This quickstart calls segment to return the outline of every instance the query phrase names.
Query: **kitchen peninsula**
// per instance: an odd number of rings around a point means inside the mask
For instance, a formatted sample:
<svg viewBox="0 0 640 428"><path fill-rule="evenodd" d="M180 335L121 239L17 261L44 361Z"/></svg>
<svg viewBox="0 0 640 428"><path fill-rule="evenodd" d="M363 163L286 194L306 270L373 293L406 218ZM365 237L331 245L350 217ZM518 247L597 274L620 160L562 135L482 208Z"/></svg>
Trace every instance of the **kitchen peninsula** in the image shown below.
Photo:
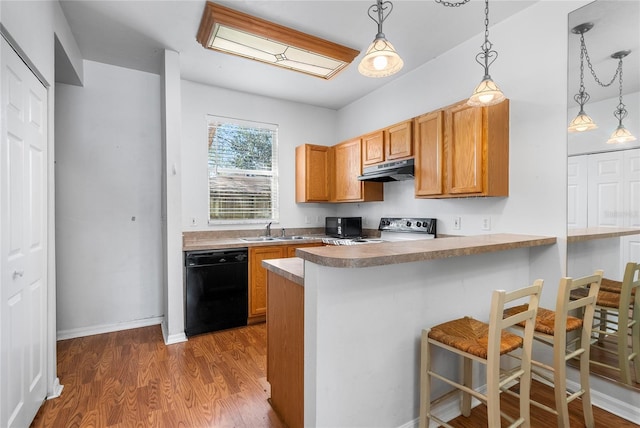
<svg viewBox="0 0 640 428"><path fill-rule="evenodd" d="M417 418L419 339L422 328L456 317L467 315L482 319L488 318L491 291L495 289L512 290L532 283L531 268L537 261L558 251L555 237L508 234L486 235L352 246L303 248L296 251L297 258L262 261L269 271L267 304L268 354L268 380L271 384L271 403L286 423L293 428L300 426L311 427L346 426L355 427L402 426ZM450 364L436 355L435 364L444 365Z"/></svg>

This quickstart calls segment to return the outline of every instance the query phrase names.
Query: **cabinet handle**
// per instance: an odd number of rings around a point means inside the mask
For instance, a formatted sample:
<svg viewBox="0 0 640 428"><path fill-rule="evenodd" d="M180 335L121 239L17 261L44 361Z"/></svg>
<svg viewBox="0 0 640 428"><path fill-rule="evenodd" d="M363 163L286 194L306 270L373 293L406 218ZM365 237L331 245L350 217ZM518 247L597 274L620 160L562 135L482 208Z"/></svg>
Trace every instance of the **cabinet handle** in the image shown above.
<svg viewBox="0 0 640 428"><path fill-rule="evenodd" d="M24 271L14 271L12 275L12 276L14 280L19 277L22 277L24 275Z"/></svg>

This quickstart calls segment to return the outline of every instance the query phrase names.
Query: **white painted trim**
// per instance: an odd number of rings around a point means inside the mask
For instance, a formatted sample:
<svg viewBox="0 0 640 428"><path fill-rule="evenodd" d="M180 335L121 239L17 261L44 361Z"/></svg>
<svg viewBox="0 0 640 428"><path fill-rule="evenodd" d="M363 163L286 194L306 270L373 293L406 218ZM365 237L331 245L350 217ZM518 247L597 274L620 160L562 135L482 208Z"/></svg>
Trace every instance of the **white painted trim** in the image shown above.
<svg viewBox="0 0 640 428"><path fill-rule="evenodd" d="M99 326L95 326L87 328L81 328L57 331L57 340L62 340L112 332L161 324L164 317L160 316L161 317L155 317L114 324L108 324Z"/></svg>
<svg viewBox="0 0 640 428"><path fill-rule="evenodd" d="M177 343L184 342L188 340L185 334L184 333L178 334L169 335L167 331L166 321L161 323L162 332L165 344L165 345L169 345Z"/></svg>
<svg viewBox="0 0 640 428"><path fill-rule="evenodd" d="M432 412L442 420L449 421L461 415L460 404L460 394L456 394L448 397L435 405L432 406ZM419 418L417 418L396 428L419 428ZM482 403L478 399L472 397L471 407L473 408ZM430 421L429 428L436 428L440 426L439 424L433 421ZM486 384L477 389L477 392L486 393Z"/></svg>
<svg viewBox="0 0 640 428"><path fill-rule="evenodd" d="M57 376L54 380L51 390L52 391L46 398L47 400L57 398L60 396L64 387L65 386L61 385L58 377Z"/></svg>

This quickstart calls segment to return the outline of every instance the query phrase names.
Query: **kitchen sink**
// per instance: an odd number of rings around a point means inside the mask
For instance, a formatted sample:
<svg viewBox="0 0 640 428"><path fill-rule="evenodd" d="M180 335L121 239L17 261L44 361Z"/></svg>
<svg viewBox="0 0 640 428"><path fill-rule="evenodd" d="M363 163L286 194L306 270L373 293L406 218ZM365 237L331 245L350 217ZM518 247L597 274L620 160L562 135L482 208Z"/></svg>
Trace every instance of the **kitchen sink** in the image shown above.
<svg viewBox="0 0 640 428"><path fill-rule="evenodd" d="M275 241L279 241L300 240L305 239L305 237L303 236L294 236L274 237L264 236L260 236L258 237L253 237L239 238L242 240L246 242L256 242Z"/></svg>
<svg viewBox="0 0 640 428"><path fill-rule="evenodd" d="M241 240L248 242L257 242L270 241L274 241L278 239L274 237L263 236L259 237L253 237L241 238Z"/></svg>

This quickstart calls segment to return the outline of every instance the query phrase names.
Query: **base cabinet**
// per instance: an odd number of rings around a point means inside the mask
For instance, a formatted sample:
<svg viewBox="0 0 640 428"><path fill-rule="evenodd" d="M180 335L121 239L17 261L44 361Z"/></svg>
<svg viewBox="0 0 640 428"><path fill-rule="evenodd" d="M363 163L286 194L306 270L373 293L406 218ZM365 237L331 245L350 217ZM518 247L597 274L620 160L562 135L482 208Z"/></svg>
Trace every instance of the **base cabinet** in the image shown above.
<svg viewBox="0 0 640 428"><path fill-rule="evenodd" d="M313 243L305 243L286 245L280 245L258 246L249 248L249 295L248 324L252 324L265 321L267 310L267 271L262 265L262 260L295 257L295 250L298 248L307 247L322 246L323 244L319 242Z"/></svg>
<svg viewBox="0 0 640 428"><path fill-rule="evenodd" d="M286 257L286 246L263 246L257 247L249 248L249 303L248 324L265 321L266 313L267 270L262 265L262 261L268 259L276 259Z"/></svg>
<svg viewBox="0 0 640 428"><path fill-rule="evenodd" d="M271 390L270 404L288 428L304 428L304 287L293 282L269 270L268 275L269 284L268 295L269 315L267 325L267 380L270 384Z"/></svg>

